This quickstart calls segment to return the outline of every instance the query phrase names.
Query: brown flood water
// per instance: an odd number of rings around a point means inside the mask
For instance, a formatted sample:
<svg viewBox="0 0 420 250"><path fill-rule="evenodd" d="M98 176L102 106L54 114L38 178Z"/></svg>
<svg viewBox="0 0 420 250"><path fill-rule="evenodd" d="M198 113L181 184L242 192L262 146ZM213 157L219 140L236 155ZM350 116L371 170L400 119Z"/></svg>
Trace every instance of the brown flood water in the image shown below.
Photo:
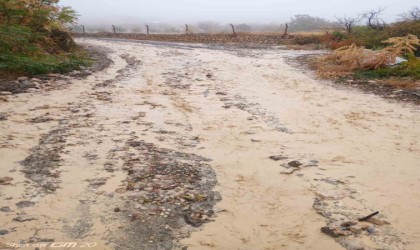
<svg viewBox="0 0 420 250"><path fill-rule="evenodd" d="M79 39L80 43L109 48L113 65L82 80L69 78L69 83L50 91L43 90L11 96L8 102L0 102L0 113L7 115L7 120L0 122L0 177L13 177L12 185L0 185L0 208L9 207L12 211L0 213L0 230L8 230L7 234L0 236L0 249L30 249L34 247L6 248L8 243L32 240L59 242L78 242L78 247L60 249L78 249L84 243L96 243L89 249L142 249L135 243L123 247L124 234L118 234L126 224L119 214L112 211L115 206L123 207L130 198L115 191L126 185L127 172L117 167L114 172L103 170L111 158L114 166L122 166L125 160L114 148L122 148L133 135L158 147L199 155L212 160L210 164L216 175L217 183L214 189L222 198L213 209L215 214L209 222L197 228L187 225L180 229L173 248L184 246L194 249L356 249L359 245L369 249L420 249L420 144L420 109L414 105L388 101L376 96L334 86L329 82L317 80L309 73L286 63L288 58L313 52L283 50L279 47L261 50L158 43L138 43L123 41ZM65 138L65 142L47 142L45 146L51 154L50 147L61 145L59 165L59 188L47 195L21 172L21 163L39 143L39 139L55 129L63 129L58 133ZM330 223L356 219L380 210L379 218L390 223L382 226L371 224L369 230L356 235L352 234L337 240L321 232L320 228ZM292 160L317 162L316 166L302 167L292 173L285 166ZM19 208L15 204L21 201L33 201L35 205ZM35 123L29 120L40 116L52 118L47 121ZM88 180L106 178L106 183L95 186ZM143 118L142 122L130 122L139 112ZM93 87L112 79L112 86ZM271 160L269 156L284 156L280 161ZM12 220L19 216L28 220L21 222ZM157 247L144 245L144 249L166 249ZM316 196L324 205L315 204ZM50 245L39 249L56 249ZM135 241L128 236L126 242Z"/></svg>

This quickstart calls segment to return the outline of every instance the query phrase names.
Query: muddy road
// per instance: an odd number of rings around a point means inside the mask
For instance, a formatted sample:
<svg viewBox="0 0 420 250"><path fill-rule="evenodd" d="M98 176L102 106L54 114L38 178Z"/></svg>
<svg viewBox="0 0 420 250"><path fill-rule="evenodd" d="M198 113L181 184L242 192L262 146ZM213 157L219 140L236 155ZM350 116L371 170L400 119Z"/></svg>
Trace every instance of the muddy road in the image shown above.
<svg viewBox="0 0 420 250"><path fill-rule="evenodd" d="M290 58L316 52L283 50L279 48L256 49L114 40L79 39L80 44L102 48L112 61L110 66L84 78L70 77L34 90L0 99L0 249L202 249L419 249L420 245L420 144L420 113L418 106L394 102L317 80L305 70L287 63ZM363 223L356 220L376 211L380 213Z"/></svg>

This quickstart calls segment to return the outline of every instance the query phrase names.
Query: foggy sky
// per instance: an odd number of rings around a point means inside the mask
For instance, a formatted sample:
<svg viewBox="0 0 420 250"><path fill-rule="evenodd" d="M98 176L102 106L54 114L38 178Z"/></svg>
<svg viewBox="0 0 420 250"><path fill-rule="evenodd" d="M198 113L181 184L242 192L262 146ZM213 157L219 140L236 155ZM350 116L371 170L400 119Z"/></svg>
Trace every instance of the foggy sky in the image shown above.
<svg viewBox="0 0 420 250"><path fill-rule="evenodd" d="M63 0L59 3L64 6L71 6L80 14L79 21L80 24L111 24L145 22L192 23L203 21L216 21L220 23L267 23L271 22L280 23L287 22L289 18L297 14L307 14L324 18L334 21L336 16L353 16L361 13L367 10L383 7L385 8L382 18L389 22L397 19L399 14L403 13L415 6L420 6L420 0L406 0L402 1L390 0L280 0L146 0Z"/></svg>

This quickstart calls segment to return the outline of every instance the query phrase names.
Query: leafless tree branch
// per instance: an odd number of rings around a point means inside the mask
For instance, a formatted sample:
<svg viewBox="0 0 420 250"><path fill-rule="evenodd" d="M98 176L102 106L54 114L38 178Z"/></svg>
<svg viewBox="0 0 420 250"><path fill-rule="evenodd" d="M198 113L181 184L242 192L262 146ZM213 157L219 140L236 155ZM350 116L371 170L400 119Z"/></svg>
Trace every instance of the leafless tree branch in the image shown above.
<svg viewBox="0 0 420 250"><path fill-rule="evenodd" d="M360 16L356 16L358 17L336 17L337 20L340 25L344 26L349 34L352 32L353 28L360 20Z"/></svg>

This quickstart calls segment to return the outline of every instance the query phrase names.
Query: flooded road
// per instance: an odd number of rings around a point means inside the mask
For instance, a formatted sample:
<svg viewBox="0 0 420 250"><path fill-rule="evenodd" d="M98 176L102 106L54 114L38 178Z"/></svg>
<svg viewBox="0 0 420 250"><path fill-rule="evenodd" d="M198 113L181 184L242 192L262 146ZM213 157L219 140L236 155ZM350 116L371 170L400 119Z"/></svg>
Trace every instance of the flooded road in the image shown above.
<svg viewBox="0 0 420 250"><path fill-rule="evenodd" d="M78 39L79 44L104 48L113 62L108 68L82 79L70 78L50 90L42 89L8 97L8 102L0 102L0 114L6 119L0 120L0 249L184 249L367 249L418 249L420 245L420 193L420 128L420 111L418 106L388 101L376 96L334 86L330 83L317 80L305 70L286 63L291 58L313 52L283 50L279 48L254 49L114 40ZM375 220L360 222L356 220L379 210Z"/></svg>

